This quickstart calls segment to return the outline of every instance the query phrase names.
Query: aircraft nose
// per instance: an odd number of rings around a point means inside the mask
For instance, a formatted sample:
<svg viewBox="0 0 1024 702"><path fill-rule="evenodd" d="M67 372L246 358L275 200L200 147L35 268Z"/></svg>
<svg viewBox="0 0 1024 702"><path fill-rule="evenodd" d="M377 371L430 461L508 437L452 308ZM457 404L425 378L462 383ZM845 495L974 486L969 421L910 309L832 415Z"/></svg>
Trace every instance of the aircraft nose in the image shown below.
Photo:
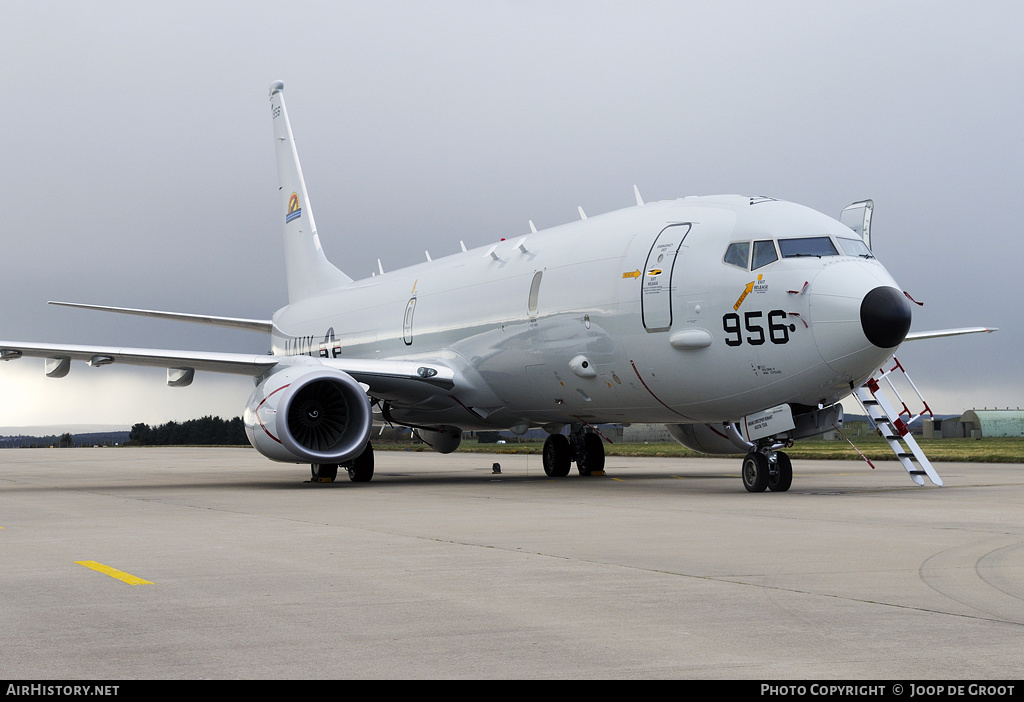
<svg viewBox="0 0 1024 702"><path fill-rule="evenodd" d="M860 314L861 326L868 341L880 348L894 348L903 342L911 326L911 308L904 294L891 286L880 286L869 291L864 297L860 306Z"/></svg>
<svg viewBox="0 0 1024 702"><path fill-rule="evenodd" d="M877 262L845 260L826 264L811 281L808 312L815 343L823 361L845 381L864 377L878 367L905 338L909 330L911 318L909 302L891 277Z"/></svg>

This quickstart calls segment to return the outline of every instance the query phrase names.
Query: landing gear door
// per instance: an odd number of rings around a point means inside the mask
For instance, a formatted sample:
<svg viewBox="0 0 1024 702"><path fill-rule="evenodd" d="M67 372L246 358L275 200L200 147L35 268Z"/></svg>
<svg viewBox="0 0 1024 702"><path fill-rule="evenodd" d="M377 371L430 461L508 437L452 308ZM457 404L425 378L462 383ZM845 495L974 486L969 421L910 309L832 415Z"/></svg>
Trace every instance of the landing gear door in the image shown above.
<svg viewBox="0 0 1024 702"><path fill-rule="evenodd" d="M668 226L659 233L649 251L642 274L641 304L642 318L645 329L649 332L667 331L671 328L673 317L672 301L673 279L677 259L681 252L685 253L682 245L691 228L690 222Z"/></svg>

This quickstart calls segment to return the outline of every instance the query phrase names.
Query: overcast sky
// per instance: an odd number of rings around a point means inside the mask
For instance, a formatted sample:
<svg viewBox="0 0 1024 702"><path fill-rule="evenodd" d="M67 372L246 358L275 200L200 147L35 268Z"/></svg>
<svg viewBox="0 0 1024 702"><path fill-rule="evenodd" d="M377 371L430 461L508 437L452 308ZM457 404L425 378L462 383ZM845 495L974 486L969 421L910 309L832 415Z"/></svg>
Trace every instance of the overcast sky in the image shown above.
<svg viewBox="0 0 1024 702"><path fill-rule="evenodd" d="M720 193L762 194L794 201L835 216L851 201L874 198L874 251L903 287L926 306L914 309L914 330L974 325L999 326L998 334L909 343L899 355L937 412L958 413L969 407L1024 405L1019 302L1021 189L1024 184L1024 3L1016 2L517 2L176 2L5 2L0 10L0 65L4 70L0 339L264 352L269 340L258 335L45 306L49 299L261 318L287 303L267 85L281 78L322 242L329 257L352 277L369 276L379 256L387 270L419 262L427 248L434 257L528 231L528 219L545 228L576 219L579 204L591 215L630 206L634 182L647 200ZM75 365L66 380L44 379L40 359L0 364L0 427L52 424L124 424L240 414L253 383L201 373L187 390L165 388L163 371Z"/></svg>

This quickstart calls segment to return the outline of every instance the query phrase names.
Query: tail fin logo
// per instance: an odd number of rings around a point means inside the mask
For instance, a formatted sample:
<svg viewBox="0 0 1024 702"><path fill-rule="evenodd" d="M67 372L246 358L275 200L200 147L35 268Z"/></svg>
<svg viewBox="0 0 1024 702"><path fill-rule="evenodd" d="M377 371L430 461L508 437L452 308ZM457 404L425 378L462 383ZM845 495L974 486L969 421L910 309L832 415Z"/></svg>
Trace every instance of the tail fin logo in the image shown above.
<svg viewBox="0 0 1024 702"><path fill-rule="evenodd" d="M301 217L301 209L297 193L293 192L290 197L286 217L286 223L290 222Z"/></svg>

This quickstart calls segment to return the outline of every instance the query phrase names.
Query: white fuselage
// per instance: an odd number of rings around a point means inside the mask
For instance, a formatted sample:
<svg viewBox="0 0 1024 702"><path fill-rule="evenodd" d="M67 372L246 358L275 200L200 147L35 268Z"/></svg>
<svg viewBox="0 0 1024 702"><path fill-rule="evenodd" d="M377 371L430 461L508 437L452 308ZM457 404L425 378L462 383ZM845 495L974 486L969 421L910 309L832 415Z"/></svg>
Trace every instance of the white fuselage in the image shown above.
<svg viewBox="0 0 1024 702"><path fill-rule="evenodd" d="M451 393L425 394L422 402L392 403L389 416L403 423L471 428L558 425L569 423L733 421L749 413L784 403L814 406L836 402L883 363L894 349L875 346L864 336L860 308L866 293L880 286L899 288L882 265L873 258L843 255L780 257L754 270L724 260L730 243L815 237L852 238L857 235L837 221L800 205L760 198L716 195L653 203L601 215L351 283L280 309L274 316L273 352L281 355L308 354L328 361L332 357L414 360L421 357L448 365L456 374Z"/></svg>

